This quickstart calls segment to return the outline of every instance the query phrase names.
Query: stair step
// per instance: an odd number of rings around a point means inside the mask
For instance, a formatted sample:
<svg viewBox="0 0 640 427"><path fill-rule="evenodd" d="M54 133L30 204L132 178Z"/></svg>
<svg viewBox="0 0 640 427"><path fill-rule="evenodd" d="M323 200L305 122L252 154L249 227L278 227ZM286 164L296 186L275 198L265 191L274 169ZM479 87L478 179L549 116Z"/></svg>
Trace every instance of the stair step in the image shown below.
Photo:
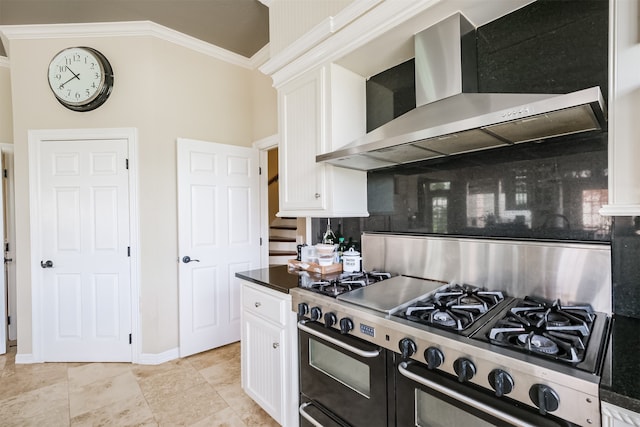
<svg viewBox="0 0 640 427"><path fill-rule="evenodd" d="M271 224L270 229L285 230L296 230L297 228L296 226L282 225L272 225Z"/></svg>
<svg viewBox="0 0 640 427"><path fill-rule="evenodd" d="M291 242L295 243L296 241L296 239L291 237L283 236L270 236L269 239L270 242Z"/></svg>
<svg viewBox="0 0 640 427"><path fill-rule="evenodd" d="M297 255L297 251L279 250L270 250L269 252L269 256L291 256L296 257Z"/></svg>

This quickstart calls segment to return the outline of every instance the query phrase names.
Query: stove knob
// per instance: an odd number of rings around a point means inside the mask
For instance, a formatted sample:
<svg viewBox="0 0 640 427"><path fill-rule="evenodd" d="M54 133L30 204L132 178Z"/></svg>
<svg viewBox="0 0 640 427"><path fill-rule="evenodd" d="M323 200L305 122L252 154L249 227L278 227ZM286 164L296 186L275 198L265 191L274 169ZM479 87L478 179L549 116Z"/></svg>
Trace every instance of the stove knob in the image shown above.
<svg viewBox="0 0 640 427"><path fill-rule="evenodd" d="M320 308L318 307L312 307L310 313L310 320L313 321L319 321L322 316L322 312Z"/></svg>
<svg viewBox="0 0 640 427"><path fill-rule="evenodd" d="M399 343L399 348L403 359L407 359L413 355L417 350L417 347L414 341L408 338L403 338Z"/></svg>
<svg viewBox="0 0 640 427"><path fill-rule="evenodd" d="M354 326L353 321L349 318L345 317L340 320L340 331L342 334L346 334L352 330L353 330Z"/></svg>
<svg viewBox="0 0 640 427"><path fill-rule="evenodd" d="M308 313L309 309L308 304L303 302L298 304L298 315L299 317L303 317Z"/></svg>
<svg viewBox="0 0 640 427"><path fill-rule="evenodd" d="M462 383L462 382L469 381L472 379L476 372L476 368L472 361L466 358L460 358L455 360L453 365L455 373L458 375L458 381Z"/></svg>
<svg viewBox="0 0 640 427"><path fill-rule="evenodd" d="M425 359L427 363L427 368L431 370L435 369L442 365L444 361L444 355L442 351L438 348L434 347L430 347L425 350L424 355Z"/></svg>
<svg viewBox="0 0 640 427"><path fill-rule="evenodd" d="M501 397L502 396L510 393L513 389L514 385L514 381L510 374L505 371L501 369L494 369L489 373L488 378L489 383L494 390L497 397Z"/></svg>
<svg viewBox="0 0 640 427"><path fill-rule="evenodd" d="M542 384L534 384L529 391L529 395L533 403L539 408L539 413L545 416L548 412L552 412L558 409L560 400L558 394L549 386Z"/></svg>
<svg viewBox="0 0 640 427"><path fill-rule="evenodd" d="M331 327L337 323L337 318L335 314L331 312L325 314L324 319L326 328L327 327Z"/></svg>

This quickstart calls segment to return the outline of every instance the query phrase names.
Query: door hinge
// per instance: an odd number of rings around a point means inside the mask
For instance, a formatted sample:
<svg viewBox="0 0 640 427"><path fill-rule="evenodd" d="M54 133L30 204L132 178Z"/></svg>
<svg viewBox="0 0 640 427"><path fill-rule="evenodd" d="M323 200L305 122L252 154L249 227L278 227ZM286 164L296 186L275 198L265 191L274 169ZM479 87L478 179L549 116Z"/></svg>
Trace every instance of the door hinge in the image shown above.
<svg viewBox="0 0 640 427"><path fill-rule="evenodd" d="M129 159L126 159L125 163L127 164L125 165L127 170L129 169Z"/></svg>
<svg viewBox="0 0 640 427"><path fill-rule="evenodd" d="M259 175L262 175L262 169L263 168L259 167Z"/></svg>
<svg viewBox="0 0 640 427"><path fill-rule="evenodd" d="M7 243L9 242L5 243L5 251L8 252L9 252L9 243Z"/></svg>
<svg viewBox="0 0 640 427"><path fill-rule="evenodd" d="M3 172L3 177L6 178L8 177L8 173L7 169L4 169Z"/></svg>
<svg viewBox="0 0 640 427"><path fill-rule="evenodd" d="M129 334L129 344L132 344L132 334Z"/></svg>
<svg viewBox="0 0 640 427"><path fill-rule="evenodd" d="M131 255L131 249L129 246L127 249L127 256L130 257Z"/></svg>
<svg viewBox="0 0 640 427"><path fill-rule="evenodd" d="M10 325L11 325L11 318L9 315L7 318L7 324Z"/></svg>
<svg viewBox="0 0 640 427"><path fill-rule="evenodd" d="M263 241L262 236L261 238L260 236L259 243L261 247L263 243Z"/></svg>

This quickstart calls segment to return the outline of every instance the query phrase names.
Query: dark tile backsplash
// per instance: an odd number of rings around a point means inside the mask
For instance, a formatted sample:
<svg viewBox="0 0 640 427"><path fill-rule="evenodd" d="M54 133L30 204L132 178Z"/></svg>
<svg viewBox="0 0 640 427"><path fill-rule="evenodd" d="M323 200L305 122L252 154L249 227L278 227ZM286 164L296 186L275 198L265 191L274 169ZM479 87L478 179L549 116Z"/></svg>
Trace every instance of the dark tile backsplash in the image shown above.
<svg viewBox="0 0 640 427"><path fill-rule="evenodd" d="M596 242L609 242L611 237L611 221L597 212L607 201L607 134L586 135L535 144L520 144L515 146L419 163L408 167L368 172L368 218L334 219L335 227L341 224L344 235L356 237L364 231L522 239L545 239ZM320 238L327 221L320 221L315 237Z"/></svg>
<svg viewBox="0 0 640 427"><path fill-rule="evenodd" d="M615 217L612 240L613 310L616 314L640 319L640 217Z"/></svg>

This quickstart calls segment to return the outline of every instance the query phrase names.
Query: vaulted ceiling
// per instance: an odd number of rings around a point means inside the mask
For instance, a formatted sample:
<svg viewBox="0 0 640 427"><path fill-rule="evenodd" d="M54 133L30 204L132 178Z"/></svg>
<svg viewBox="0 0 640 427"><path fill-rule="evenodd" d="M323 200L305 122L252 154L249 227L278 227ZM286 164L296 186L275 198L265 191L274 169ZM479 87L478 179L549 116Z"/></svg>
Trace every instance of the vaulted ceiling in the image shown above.
<svg viewBox="0 0 640 427"><path fill-rule="evenodd" d="M249 58L267 44L269 40L268 8L258 0L0 0L0 25L108 22L139 21L148 20L194 37L243 56ZM0 49L0 55L5 55L4 49Z"/></svg>

